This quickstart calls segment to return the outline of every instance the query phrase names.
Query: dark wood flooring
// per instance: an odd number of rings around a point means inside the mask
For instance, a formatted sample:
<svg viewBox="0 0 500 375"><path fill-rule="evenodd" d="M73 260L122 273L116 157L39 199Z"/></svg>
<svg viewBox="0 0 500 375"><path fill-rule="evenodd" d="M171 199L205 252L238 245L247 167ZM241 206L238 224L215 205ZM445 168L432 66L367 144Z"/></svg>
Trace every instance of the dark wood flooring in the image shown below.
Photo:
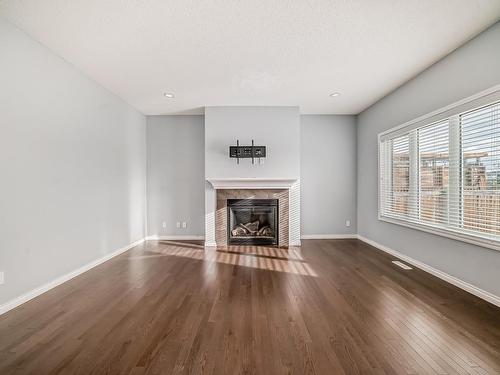
<svg viewBox="0 0 500 375"><path fill-rule="evenodd" d="M500 374L500 309L460 290L418 269L405 271L392 264L391 257L357 240L305 240L301 250L287 250L252 247L239 247L206 251L198 244L163 242L151 242L137 247L7 313L0 317L0 374L290 374Z"/></svg>

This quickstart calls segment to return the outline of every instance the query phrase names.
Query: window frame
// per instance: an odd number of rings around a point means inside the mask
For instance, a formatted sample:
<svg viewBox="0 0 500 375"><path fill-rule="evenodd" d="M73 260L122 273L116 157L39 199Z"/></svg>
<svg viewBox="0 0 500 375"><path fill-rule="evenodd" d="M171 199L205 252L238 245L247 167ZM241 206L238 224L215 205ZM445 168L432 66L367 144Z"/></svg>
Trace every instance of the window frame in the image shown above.
<svg viewBox="0 0 500 375"><path fill-rule="evenodd" d="M500 251L500 236L493 237L487 234L465 232L459 228L444 227L442 224L418 222L407 217L395 217L382 214L382 156L382 141L395 138L440 121L449 120L449 147L450 169L452 164L452 157L457 158L459 169L455 176L456 180L452 180L450 170L449 192L453 188L461 194L463 187L461 180L462 170L460 142L461 142L459 120L460 114L495 102L500 101L500 84L479 93L402 124L383 131L377 135L377 186L378 220L389 223L399 225L448 238ZM455 220L461 221L463 217L459 211L448 214ZM418 171L414 178L419 176Z"/></svg>

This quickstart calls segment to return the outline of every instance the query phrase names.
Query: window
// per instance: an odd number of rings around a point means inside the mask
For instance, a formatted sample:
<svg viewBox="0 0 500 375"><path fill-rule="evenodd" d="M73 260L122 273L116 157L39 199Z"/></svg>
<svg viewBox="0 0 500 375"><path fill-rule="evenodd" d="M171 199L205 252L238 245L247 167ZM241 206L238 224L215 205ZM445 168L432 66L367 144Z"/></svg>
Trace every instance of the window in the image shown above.
<svg viewBox="0 0 500 375"><path fill-rule="evenodd" d="M379 219L467 241L500 250L500 88L478 96L383 133L379 135Z"/></svg>
<svg viewBox="0 0 500 375"><path fill-rule="evenodd" d="M393 196L392 203L392 212L407 216L409 212L409 200L410 196L409 185L409 136L403 136L393 140L392 147L392 174L393 178L392 183L392 192Z"/></svg>
<svg viewBox="0 0 500 375"><path fill-rule="evenodd" d="M500 104L495 104L460 115L463 182L462 186L463 202L463 227L468 230L500 235Z"/></svg>
<svg viewBox="0 0 500 375"><path fill-rule="evenodd" d="M449 201L448 197L449 193L449 122L447 120L423 128L418 130L418 152L419 200L419 218L422 222L439 223L448 223L449 217Z"/></svg>

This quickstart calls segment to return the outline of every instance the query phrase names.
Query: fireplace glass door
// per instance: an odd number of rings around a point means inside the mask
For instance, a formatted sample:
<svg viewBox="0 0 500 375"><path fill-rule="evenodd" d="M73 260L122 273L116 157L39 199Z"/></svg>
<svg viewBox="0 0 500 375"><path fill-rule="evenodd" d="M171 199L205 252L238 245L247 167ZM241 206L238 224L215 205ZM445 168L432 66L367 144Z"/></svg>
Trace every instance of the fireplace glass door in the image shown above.
<svg viewBox="0 0 500 375"><path fill-rule="evenodd" d="M278 245L278 199L228 199L227 203L228 215L228 244L233 245L241 244L252 245Z"/></svg>

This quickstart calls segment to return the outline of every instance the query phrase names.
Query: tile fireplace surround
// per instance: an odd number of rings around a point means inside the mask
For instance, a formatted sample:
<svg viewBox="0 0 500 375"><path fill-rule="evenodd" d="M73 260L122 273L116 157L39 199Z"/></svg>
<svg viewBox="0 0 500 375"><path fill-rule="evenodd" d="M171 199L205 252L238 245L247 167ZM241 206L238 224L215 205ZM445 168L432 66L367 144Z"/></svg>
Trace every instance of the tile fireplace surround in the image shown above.
<svg viewBox="0 0 500 375"><path fill-rule="evenodd" d="M275 178L271 179L249 178L227 179L207 179L206 198L206 246L227 246L227 199L278 199L278 220L279 236L278 243L279 247L300 246L300 184L298 179Z"/></svg>
<svg viewBox="0 0 500 375"><path fill-rule="evenodd" d="M289 196L288 189L221 189L217 191L217 201L215 219L215 234L217 246L227 246L227 199L278 199L278 229L279 236L278 243L280 247L287 247L289 244Z"/></svg>

